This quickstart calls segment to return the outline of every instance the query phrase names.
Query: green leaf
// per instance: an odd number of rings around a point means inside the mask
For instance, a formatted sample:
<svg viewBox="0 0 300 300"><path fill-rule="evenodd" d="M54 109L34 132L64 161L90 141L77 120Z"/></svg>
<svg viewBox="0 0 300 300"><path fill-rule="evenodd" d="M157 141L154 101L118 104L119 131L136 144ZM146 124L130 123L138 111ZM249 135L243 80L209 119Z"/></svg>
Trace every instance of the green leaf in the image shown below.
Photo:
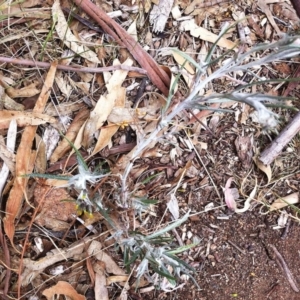
<svg viewBox="0 0 300 300"><path fill-rule="evenodd" d="M140 256L143 256L141 255L142 251L141 250L137 250L137 251L133 253L129 259L128 259L126 263L125 262L124 260L124 265L127 266L129 266L134 262L140 257L142 259L144 258ZM128 252L132 252L129 249L128 250ZM127 248L129 247L125 247Z"/></svg>
<svg viewBox="0 0 300 300"><path fill-rule="evenodd" d="M67 181L72 177L70 176L56 175L48 174L32 173L30 174L25 174L20 176L23 177L34 177L41 178L52 179L63 180Z"/></svg>
<svg viewBox="0 0 300 300"><path fill-rule="evenodd" d="M76 154L78 162L87 172L88 168L88 167L85 161L84 160L83 156L81 154L71 141L65 136L64 136L61 131L60 133L64 139L66 139L69 144L72 148Z"/></svg>
<svg viewBox="0 0 300 300"><path fill-rule="evenodd" d="M146 240L149 240L162 235L171 230L179 226L187 220L189 216L189 212L187 212L182 218L177 220L171 224L160 230L146 237Z"/></svg>
<svg viewBox="0 0 300 300"><path fill-rule="evenodd" d="M168 270L164 269L164 271L163 271L159 269L154 266L152 266L154 272L168 279L169 281L169 279L175 282L176 284L176 278L170 274Z"/></svg>
<svg viewBox="0 0 300 300"><path fill-rule="evenodd" d="M168 254L177 254L188 250L196 246L198 244L189 244L191 245L186 245L176 248L177 249L167 251Z"/></svg>

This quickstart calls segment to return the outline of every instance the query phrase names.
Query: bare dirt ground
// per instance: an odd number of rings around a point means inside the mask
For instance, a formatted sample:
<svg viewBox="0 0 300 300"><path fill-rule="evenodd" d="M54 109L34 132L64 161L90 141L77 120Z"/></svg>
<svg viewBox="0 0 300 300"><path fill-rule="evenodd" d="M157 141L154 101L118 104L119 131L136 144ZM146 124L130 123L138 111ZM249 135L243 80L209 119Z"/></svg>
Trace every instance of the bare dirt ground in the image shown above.
<svg viewBox="0 0 300 300"><path fill-rule="evenodd" d="M179 279L180 288L170 292L157 289L144 278L139 289L135 288L136 270L128 276L125 272L122 247L117 248L111 236L112 228L104 215L94 211L88 216L80 213L89 207L77 207L71 200L79 197L76 189L57 188L56 179L31 178L16 189L17 176L10 174L1 192L2 228L0 236L1 250L0 296L4 299L52 299L54 294L68 295L73 299L146 299L211 300L300 299L299 221L297 204L293 207L283 205L284 212L269 209L276 199L299 192L300 167L299 163L300 141L298 134L267 169L261 170L253 159L263 151L277 135L275 131L267 132L254 119L251 108L243 103L223 104L222 108L234 110L231 114L205 110L203 116L195 109L186 110L170 124L163 140L143 152L135 162L127 183L138 196L158 200L157 204L141 218L135 216L132 207L121 206L120 175L131 161L128 154L140 140L142 130L155 130L163 104L163 86L158 88L139 70L131 69L116 88L118 107L149 110L136 124L127 120L110 121L108 113L102 123L105 129L116 128L108 139L99 136L90 114L100 97L108 91L109 75L55 71L56 81L52 81L50 98L46 102L44 115L29 115L36 104L49 71L2 61L0 83L5 92L1 92L1 112L9 112L11 120L17 111L24 113L19 119L16 151L20 151L21 140L27 133L25 128L38 126L27 145L31 149L20 157L27 165L20 171L20 159L1 155L1 164L13 162L10 170L17 173L76 174L77 161L68 143L50 159L40 153L48 148L41 141L48 125L65 132L65 127L72 123L68 138L74 143L93 172L99 166L112 172L114 179L102 179L87 186L89 195L101 195L104 207L108 208L111 218L119 227L151 233L172 221L167 205L170 193L175 187L180 216L190 210L188 221L173 230L174 244L188 245L197 240L196 246L178 255L196 270L194 277L200 289L191 280ZM236 26L224 36L226 40L217 48L216 56L222 55L233 42L242 41L241 53L261 42L275 41L279 39L279 32L295 34L299 28L299 20L289 1L267 1L245 0L238 3L231 1L181 1L175 4L184 19L176 18L176 12L170 14L163 31L156 34L149 20L149 12L154 3L143 2L143 9L134 7L131 1L97 2L107 13L123 7L123 13L116 21L127 29L139 11L145 18L144 26L137 26L137 43L146 48L156 62L170 68L169 73L180 70L175 56L161 56L157 50L167 47L177 47L198 61L212 45L210 33L218 34L225 22L231 24L240 19L244 30ZM53 38L48 36L52 23L49 10L55 4L50 1L28 1L26 6L34 9L34 14L22 16L26 23L10 25L4 17L0 27L1 39L0 52L6 57L48 62L60 58L66 47L53 29ZM97 29L90 27L96 23L79 9L76 14L91 22L87 26L76 18L68 23L78 39L83 38L88 46L96 41L104 44L96 54L102 66L112 66L115 58L123 62L133 54L115 43L111 35L105 36ZM286 81L249 87L247 92L292 97L286 104L299 110L299 89L296 83ZM255 69L256 75L268 79L286 79L290 76L299 77L297 58L260 66ZM203 94L215 92L224 93L253 80L252 75L237 73L209 83ZM233 179L230 187L239 190L238 208L243 207L246 198L256 189L256 194L249 210L238 214L228 208L224 199L224 189L229 178ZM180 79L170 110L189 95L188 79ZM278 132L283 129L297 112L276 106L274 110L280 117ZM204 30L200 39L182 25L186 17ZM109 258L94 257L89 236L99 243ZM0 122L0 133L6 140L8 124L2 114ZM78 55L73 62L78 66L95 67ZM58 114L71 118L68 125L57 125ZM102 138L104 146L94 153L95 145ZM61 6L70 9L74 5L68 1L61 1ZM54 252L63 253L62 258L57 260L51 258ZM15 100L12 104L4 101L6 94ZM278 225L279 217L288 218L282 226ZM98 120L105 109L102 105L97 112ZM70 285L59 289L57 284L62 282ZM88 121L91 129L81 130ZM74 251L74 243L79 243L80 250ZM19 195L11 201L12 190ZM214 72L219 66L211 66L210 72ZM5 4L0 10L6 15ZM257 59L268 52L257 54ZM108 272L107 265L114 265ZM20 94L12 96L17 90Z"/></svg>

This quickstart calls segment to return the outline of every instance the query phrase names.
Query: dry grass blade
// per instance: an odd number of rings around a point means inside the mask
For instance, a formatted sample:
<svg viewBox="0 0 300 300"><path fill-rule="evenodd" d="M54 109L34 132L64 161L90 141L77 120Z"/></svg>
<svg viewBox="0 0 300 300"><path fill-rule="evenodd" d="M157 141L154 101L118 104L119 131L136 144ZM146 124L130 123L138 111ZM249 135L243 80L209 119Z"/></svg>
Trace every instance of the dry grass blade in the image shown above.
<svg viewBox="0 0 300 300"><path fill-rule="evenodd" d="M24 131L22 137L16 156L16 175L13 186L10 192L6 205L5 216L3 220L5 232L10 240L11 244L14 245L13 240L14 235L15 231L15 226L14 222L18 212L22 204L23 196L25 192L27 185L28 179L21 176L32 172L32 166L28 165L28 160L23 158L27 158L31 157L32 150L30 145L32 145L37 127L35 126L27 126ZM35 107L33 111L37 113L42 113L48 100L54 80L56 70L57 62L51 64L52 65L48 73L43 87L40 95L36 103Z"/></svg>

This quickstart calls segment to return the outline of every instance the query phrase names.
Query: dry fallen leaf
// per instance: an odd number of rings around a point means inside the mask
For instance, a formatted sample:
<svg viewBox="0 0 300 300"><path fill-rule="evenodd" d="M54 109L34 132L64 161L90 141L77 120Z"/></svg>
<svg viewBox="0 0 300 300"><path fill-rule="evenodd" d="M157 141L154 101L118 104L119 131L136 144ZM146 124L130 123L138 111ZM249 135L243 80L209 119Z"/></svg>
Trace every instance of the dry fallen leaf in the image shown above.
<svg viewBox="0 0 300 300"><path fill-rule="evenodd" d="M22 177L22 175L31 173L33 166L30 162L31 157L33 157L33 153L31 148L35 135L37 127L35 126L29 126L24 129L19 147L17 151L16 158L16 176L14 181L13 186L8 197L6 206L5 215L3 220L5 232L7 235L12 245L14 245L13 239L15 231L15 226L14 222L17 215L21 208L24 193L26 190L28 178ZM33 110L34 113L42 113L50 95L52 86L54 81L55 74L57 67L57 61L51 64L40 95L37 101Z"/></svg>
<svg viewBox="0 0 300 300"><path fill-rule="evenodd" d="M151 12L150 13L150 22L153 26L153 32L163 32L167 21L174 3L174 0L160 0L158 4L159 5L154 5Z"/></svg>
<svg viewBox="0 0 300 300"><path fill-rule="evenodd" d="M234 200L238 199L239 195L238 190L235 188L230 188L233 178L234 177L230 177L227 181L224 189L223 189L225 200L225 202L228 208L233 211L236 211L237 207L236 201Z"/></svg>
<svg viewBox="0 0 300 300"><path fill-rule="evenodd" d="M95 279L95 289L94 287L95 293L95 300L109 300L108 290L106 286L107 282L106 281L105 267L105 263L101 262L98 262L92 266L96 274Z"/></svg>
<svg viewBox="0 0 300 300"><path fill-rule="evenodd" d="M31 112L20 111L2 110L4 111L0 111L0 129L4 129L8 128L9 124L10 124L11 120L16 120L19 127L24 127L29 125L34 126L47 123L55 123L56 119L52 117L42 113L33 111Z"/></svg>
<svg viewBox="0 0 300 300"><path fill-rule="evenodd" d="M194 19L190 19L192 20L183 21L181 24L181 29L184 31L190 31L190 34L193 36L209 42L214 43L218 40L217 45L221 47L223 47L227 49L233 49L236 45L236 44L229 40L223 37L219 39L218 35L215 34L202 27L197 26Z"/></svg>
<svg viewBox="0 0 300 300"><path fill-rule="evenodd" d="M167 206L174 219L177 220L179 217L179 208L178 201L174 193L173 192L170 196L170 200L168 201Z"/></svg>
<svg viewBox="0 0 300 300"><path fill-rule="evenodd" d="M253 159L257 167L266 174L268 179L268 183L270 183L272 177L272 173L271 166L269 165L265 165L255 156Z"/></svg>
<svg viewBox="0 0 300 300"><path fill-rule="evenodd" d="M190 73L191 74L195 74L194 66L193 68L190 63L187 61L186 60L181 54L180 56L180 53L176 51L172 51L172 53L174 57L174 58L179 65L179 66L183 66L184 64L184 69Z"/></svg>
<svg viewBox="0 0 300 300"><path fill-rule="evenodd" d="M56 0L53 5L52 8L53 21L56 25L55 27L57 33L59 37L64 43L66 46L70 48L73 52L82 57L92 62L96 63L100 63L99 59L97 58L97 54L91 50L87 47L81 44L81 42L76 36L72 34L67 21L66 20L63 12L60 5L60 1Z"/></svg>
<svg viewBox="0 0 300 300"><path fill-rule="evenodd" d="M4 108L8 110L24 111L24 105L18 103L8 96L5 92L4 88L0 85L0 110L2 110Z"/></svg>
<svg viewBox="0 0 300 300"><path fill-rule="evenodd" d="M80 111L79 111L73 120L67 131L65 135L66 139L64 138L62 139L57 147L54 151L50 158L50 162L53 163L57 161L67 153L71 148L71 147L68 141L74 142L74 141L78 135L78 133L83 124L85 123L87 119L89 114L89 110L86 108L84 108Z"/></svg>
<svg viewBox="0 0 300 300"><path fill-rule="evenodd" d="M15 174L15 154L5 145L5 141L3 136L0 135L0 158L1 158L8 169L12 174ZM10 124L15 123L15 127L17 127L15 120L12 120Z"/></svg>
<svg viewBox="0 0 300 300"><path fill-rule="evenodd" d="M69 297L73 300L84 300L86 299L85 296L78 294L77 292L69 283L61 281L58 281L57 284L45 290L44 290L42 294L49 300L51 300L55 298L55 295L63 295Z"/></svg>
<svg viewBox="0 0 300 300"><path fill-rule="evenodd" d="M10 124L7 134L7 140L6 145L7 149L13 156L10 161L14 164L13 165L9 167L7 164L6 166L5 159L3 165L0 172L0 195L2 195L3 188L4 188L7 183L7 178L9 174L9 171L11 171L13 175L15 172L15 156L13 153L15 148L17 132L17 125L15 120L12 120ZM1 143L0 146L0 155L3 160L2 154L3 155L4 154L2 150L1 149ZM3 140L4 140L2 136L0 136Z"/></svg>
<svg viewBox="0 0 300 300"><path fill-rule="evenodd" d="M281 197L275 200L272 204L270 208L270 211L272 211L280 209L289 205L293 204L293 205L298 203L299 201L299 196L298 192L296 192L284 197Z"/></svg>
<svg viewBox="0 0 300 300"><path fill-rule="evenodd" d="M98 101L94 109L90 114L90 118L85 125L83 136L84 138L82 143L85 147L89 146L93 138L93 136L98 129L102 127L103 124L111 113L114 107L124 107L125 102L126 90L121 86L126 78L128 73L127 71L123 70L116 70L111 77L107 80L106 86L108 91L107 95L102 95ZM95 147L93 153L94 154L104 148L109 143L110 139L117 130L118 128L114 127L107 130L101 136L101 133L99 137ZM129 58L121 65L131 66L134 62ZM115 60L113 65L118 65L121 63L117 60ZM109 122L108 126L112 125Z"/></svg>
<svg viewBox="0 0 300 300"><path fill-rule="evenodd" d="M6 91L7 95L12 98L29 97L31 97L40 93L40 90L36 88L37 83L33 83L29 85L20 89L16 89L11 87L7 88Z"/></svg>
<svg viewBox="0 0 300 300"><path fill-rule="evenodd" d="M54 249L47 253L47 255L37 260L33 260L29 258L25 258L23 261L23 265L24 269L22 274L20 277L21 283L22 281L22 286L27 286L31 282L41 273L47 268L51 266L60 261L69 259L78 260L78 258L85 250L89 242L93 240L97 236L90 236L76 242L72 244L68 247L62 249L58 248Z"/></svg>
<svg viewBox="0 0 300 300"><path fill-rule="evenodd" d="M105 252L102 249L101 251L102 246L100 242L96 241L92 241L87 251L88 255L92 255L97 259L105 263L105 266L106 272L111 273L115 275L125 275L125 271L119 267L115 261Z"/></svg>

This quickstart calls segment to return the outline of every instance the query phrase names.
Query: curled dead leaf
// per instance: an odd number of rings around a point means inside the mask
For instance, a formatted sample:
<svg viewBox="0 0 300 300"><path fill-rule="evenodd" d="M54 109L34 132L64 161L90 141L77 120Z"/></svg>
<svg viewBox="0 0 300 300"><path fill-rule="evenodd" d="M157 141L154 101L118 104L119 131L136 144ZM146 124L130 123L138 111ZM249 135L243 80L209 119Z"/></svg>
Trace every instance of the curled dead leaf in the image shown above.
<svg viewBox="0 0 300 300"><path fill-rule="evenodd" d="M272 173L271 166L269 165L264 165L257 157L256 155L253 159L256 165L259 169L265 173L268 179L268 183L270 183L272 177Z"/></svg>
<svg viewBox="0 0 300 300"><path fill-rule="evenodd" d="M237 207L236 201L235 201L238 197L239 196L236 188L230 188L233 178L234 177L229 177L227 181L224 189L223 189L225 200L225 202L229 209L233 211L236 211Z"/></svg>

